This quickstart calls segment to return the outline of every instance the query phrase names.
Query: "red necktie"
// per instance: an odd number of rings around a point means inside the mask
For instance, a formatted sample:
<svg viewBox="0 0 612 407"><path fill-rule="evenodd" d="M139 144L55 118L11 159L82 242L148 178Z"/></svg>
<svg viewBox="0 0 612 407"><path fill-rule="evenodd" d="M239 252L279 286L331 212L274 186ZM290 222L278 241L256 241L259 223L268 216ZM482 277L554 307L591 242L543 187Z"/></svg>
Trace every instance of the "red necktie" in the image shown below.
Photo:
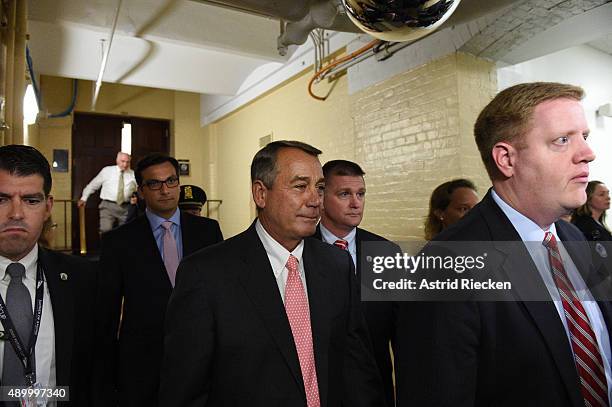
<svg viewBox="0 0 612 407"><path fill-rule="evenodd" d="M561 298L565 316L570 333L572 350L574 354L575 362L580 381L580 389L586 406L609 406L607 383L602 358L596 337L593 331L588 317L565 271L556 240L552 232L546 232L543 244L548 250L549 258L553 276Z"/></svg>
<svg viewBox="0 0 612 407"><path fill-rule="evenodd" d="M342 239L337 239L333 244L343 250L348 250L348 243L346 240Z"/></svg>
<svg viewBox="0 0 612 407"><path fill-rule="evenodd" d="M307 401L307 407L320 407L320 402L316 371L309 308L307 299L298 269L298 262L296 257L290 255L286 265L289 272L285 288L285 307L298 355Z"/></svg>

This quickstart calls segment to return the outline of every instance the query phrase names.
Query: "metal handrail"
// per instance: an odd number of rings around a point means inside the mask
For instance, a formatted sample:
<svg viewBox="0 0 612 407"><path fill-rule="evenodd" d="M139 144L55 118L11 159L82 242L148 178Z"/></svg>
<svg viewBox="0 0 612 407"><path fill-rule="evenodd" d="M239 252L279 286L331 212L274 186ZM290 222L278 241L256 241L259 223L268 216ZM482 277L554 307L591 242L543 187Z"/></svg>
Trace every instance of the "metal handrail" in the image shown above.
<svg viewBox="0 0 612 407"><path fill-rule="evenodd" d="M210 199L205 202L206 207L206 217L209 217L210 215L210 208L209 203L213 202L218 204L217 208L221 205L223 201L222 200L214 199Z"/></svg>
<svg viewBox="0 0 612 407"><path fill-rule="evenodd" d="M63 245L54 245L54 249L62 251L68 250L72 249L68 245L68 238L69 234L68 225L68 210L69 206L74 201L65 199L54 199L54 205L59 205L59 204L63 205L63 218L61 221L56 219L55 222L56 225L63 225L64 229L63 238Z"/></svg>

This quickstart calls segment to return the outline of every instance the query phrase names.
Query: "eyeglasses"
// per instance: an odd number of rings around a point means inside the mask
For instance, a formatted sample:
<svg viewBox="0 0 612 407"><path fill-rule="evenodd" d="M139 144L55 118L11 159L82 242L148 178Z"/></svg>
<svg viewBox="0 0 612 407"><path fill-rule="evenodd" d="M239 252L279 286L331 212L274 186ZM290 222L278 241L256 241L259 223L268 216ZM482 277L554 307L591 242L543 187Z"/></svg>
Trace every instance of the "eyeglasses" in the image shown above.
<svg viewBox="0 0 612 407"><path fill-rule="evenodd" d="M149 189L154 190L159 190L162 188L162 184L165 184L167 188L174 188L178 186L179 184L179 178L175 177L170 177L163 181L157 180L149 180L143 183L145 187L146 185Z"/></svg>

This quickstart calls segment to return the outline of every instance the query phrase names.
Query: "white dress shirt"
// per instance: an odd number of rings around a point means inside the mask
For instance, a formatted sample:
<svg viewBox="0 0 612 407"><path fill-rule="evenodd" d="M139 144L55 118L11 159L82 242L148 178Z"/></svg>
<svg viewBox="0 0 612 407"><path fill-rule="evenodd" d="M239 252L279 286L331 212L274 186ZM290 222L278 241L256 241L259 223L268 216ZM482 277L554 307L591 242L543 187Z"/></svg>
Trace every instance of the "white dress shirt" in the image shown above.
<svg viewBox="0 0 612 407"><path fill-rule="evenodd" d="M323 241L330 244L334 244L336 240L344 240L348 242L348 250L350 254L353 261L354 266L356 271L356 264L357 266L356 257L356 228L354 228L343 238L337 237L330 231L321 223L319 224Z"/></svg>
<svg viewBox="0 0 612 407"><path fill-rule="evenodd" d="M610 364L611 354L610 340L604 318L597 303L594 299L577 268L557 234L555 224L551 224L548 230L543 230L533 221L514 209L504 201L492 189L492 197L508 218L525 244L553 301L565 330L570 344L571 338L560 295L552 275L547 248L542 244L546 231L551 232L555 237L563 263L564 268L575 290L577 296L581 302L586 312L597 340L602 356L608 388L608 397L612 401L612 372Z"/></svg>
<svg viewBox="0 0 612 407"><path fill-rule="evenodd" d="M120 168L116 165L112 166L106 166L91 180L83 190L81 200L87 201L88 197L101 187L100 198L104 200L115 202L117 198L119 180L119 176L121 172ZM124 192L125 202L128 202L131 195L137 188L135 177L132 169L128 169L124 171L123 181L124 183Z"/></svg>
<svg viewBox="0 0 612 407"><path fill-rule="evenodd" d="M37 382L44 386L55 386L56 382L54 321L51 300L47 283L44 285L43 305L40 328L35 347L35 357ZM36 246L23 258L19 261L25 268L25 274L23 282L29 291L32 301L32 308L34 311L34 305L36 292L36 278L38 255L38 246ZM0 256L0 294L5 301L8 286L11 278L6 269L13 261L4 257ZM8 340L0 340L0 372L2 371L4 352L4 346L12 346ZM5 330L0 323L0 329Z"/></svg>
<svg viewBox="0 0 612 407"><path fill-rule="evenodd" d="M307 299L308 299L308 293L302 256L304 244L303 239L291 253L286 249L271 236L269 234L258 219L256 222L256 231L263 245L269 259L272 270L274 274L283 303L285 302L285 288L289 270L286 267L290 254L297 258L299 274L302 281Z"/></svg>

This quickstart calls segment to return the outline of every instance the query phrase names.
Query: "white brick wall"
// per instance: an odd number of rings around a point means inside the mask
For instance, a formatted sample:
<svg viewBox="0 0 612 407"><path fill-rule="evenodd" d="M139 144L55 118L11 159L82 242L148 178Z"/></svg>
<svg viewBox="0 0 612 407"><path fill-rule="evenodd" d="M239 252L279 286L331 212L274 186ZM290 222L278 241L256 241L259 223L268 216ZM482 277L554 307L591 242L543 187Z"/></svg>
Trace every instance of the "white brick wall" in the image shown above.
<svg viewBox="0 0 612 407"><path fill-rule="evenodd" d="M423 219L426 214L430 192L440 183L456 177L469 177L479 184L483 193L489 183L473 139L472 127L477 114L493 95L496 88L496 82L493 64L465 54L454 54L406 72L354 95L351 108L355 129L356 161L362 164L366 172L367 195L366 214L363 226L392 239L399 240L423 239Z"/></svg>

